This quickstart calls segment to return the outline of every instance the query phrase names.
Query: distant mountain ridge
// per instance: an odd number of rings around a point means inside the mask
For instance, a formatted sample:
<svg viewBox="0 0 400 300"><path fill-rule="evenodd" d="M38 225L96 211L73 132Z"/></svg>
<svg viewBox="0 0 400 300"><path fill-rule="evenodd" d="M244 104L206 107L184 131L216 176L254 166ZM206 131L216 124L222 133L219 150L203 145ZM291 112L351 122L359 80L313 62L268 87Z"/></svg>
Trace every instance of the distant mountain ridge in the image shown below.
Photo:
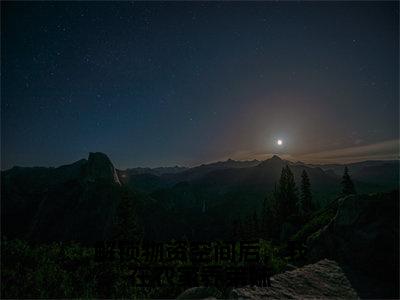
<svg viewBox="0 0 400 300"><path fill-rule="evenodd" d="M56 169L68 168L69 166L83 163L97 159L107 161L107 163L111 168L115 170L116 176L114 174L113 176L115 180L121 180L121 177L128 175L136 175L149 174L159 176L168 176L182 173L182 177L186 177L186 180L196 179L212 171L225 169L253 167L262 164L280 160L284 161L287 165L305 166L312 168L318 168L336 175L341 176L346 165L351 173L357 173L367 168L392 166L395 165L399 165L399 160L369 160L360 162L345 164L334 163L326 164L309 164L299 161L294 162L287 160L282 160L278 155L274 155L270 158L263 161L255 160L243 160L245 161L228 159L224 161L220 161L202 164L198 166L190 167L178 166L178 165L170 167L156 167L152 168L148 167L135 167L123 169L119 169L115 168L106 154L99 152L91 152L88 159L82 159L71 164L62 165L58 167L45 167L41 166L31 167L23 167L17 166L1 171L2 173L7 172L13 169L23 170ZM101 155L102 159L98 159Z"/></svg>
<svg viewBox="0 0 400 300"><path fill-rule="evenodd" d="M180 182L206 182L212 179L215 183L223 181L227 183L231 180L232 185L239 182L244 183L250 180L256 182L272 180L277 181L281 168L287 164L295 170L304 168L317 175L316 179L319 183L321 176L331 179L338 179L342 176L345 164L308 164L301 162L294 162L281 159L277 154L263 161L254 160L242 161L237 161L230 159L188 168L179 166L150 168L137 167L123 170L115 168L106 154L97 152L89 154L88 160L82 159L69 165L64 165L56 168L36 167L14 167L8 170L2 171L2 174L13 174L18 171L38 174L48 170L51 175L44 180L50 182L76 177L82 165L86 165L86 179L91 181L95 177L104 177L118 184L125 184L144 191L150 192L160 188L170 187ZM369 161L347 164L351 175L354 180L368 183L372 183L388 187L396 185L399 181L399 161L389 160L391 161ZM262 167L270 170L266 173L261 171ZM38 178L47 176L42 174Z"/></svg>
<svg viewBox="0 0 400 300"><path fill-rule="evenodd" d="M213 177L214 182L237 183L245 183L251 181L260 183L272 181L276 182L279 178L282 167L288 165L295 170L301 170L305 169L314 174L316 183L327 181L339 181L342 175L345 165L343 164L315 165L298 162L282 160L279 156L275 155L268 159L263 161L254 160L248 161L235 161L231 159L190 168L182 169L174 173L170 172L159 174L152 172L146 173L144 168L140 174L127 170L118 173L125 178L120 180L134 187L147 191L153 191L159 188L163 188L170 187L180 182L190 182L197 183L210 181ZM366 161L347 165L353 179L357 181L382 185L382 187L391 187L396 185L399 180L399 161ZM260 170L268 168L268 172Z"/></svg>
<svg viewBox="0 0 400 300"><path fill-rule="evenodd" d="M246 184L250 181L261 184L261 182L277 181L282 167L289 164L295 171L305 169L316 175L316 182L333 180L338 180L342 175L345 164L334 164L320 165L282 160L277 154L264 161L253 160L245 161L237 161L230 159L202 165L190 168L177 166L171 167L145 168L130 168L123 170L115 168L106 154L96 152L89 154L88 160L82 159L69 165L64 165L56 168L36 167L14 167L8 170L2 171L2 175L11 174L23 171L28 174L33 172L38 177L49 183L59 180L66 180L71 177L73 178L78 176L77 172L83 172L87 180L92 180L96 177L105 178L117 184L125 184L146 192L151 192L157 189L170 187L180 182L206 183L212 181L216 184ZM399 183L399 161L369 161L347 164L352 178L357 181L391 187ZM80 168L85 165L85 169Z"/></svg>
<svg viewBox="0 0 400 300"><path fill-rule="evenodd" d="M185 170L190 169L187 167L176 166L172 167L158 167L154 168L142 167L129 168L124 170L119 170L120 174L128 173L132 175L147 174L151 174L161 176L159 175L169 174L173 174L185 171Z"/></svg>
<svg viewBox="0 0 400 300"><path fill-rule="evenodd" d="M15 167L1 172L2 220L2 228L7 235L32 239L53 240L65 240L72 239L89 241L110 238L116 215L116 210L126 189L140 208L141 221L148 230L148 234L158 238L167 237L171 234L212 238L217 238L224 233L232 220L260 209L263 199L272 193L284 166L289 165L294 175L296 183L299 184L301 172L306 169L310 179L314 200L322 205L340 193L341 176L330 169L325 170L321 167L287 161L275 156L263 161L239 161L229 160L187 168L176 167L159 169L150 169L149 173L144 169L117 170L107 155L98 152L89 154L88 158L55 168L36 167L30 168ZM399 163L369 162L365 167L359 162L353 173L350 167L350 173L358 190L365 193L383 191L398 187Z"/></svg>

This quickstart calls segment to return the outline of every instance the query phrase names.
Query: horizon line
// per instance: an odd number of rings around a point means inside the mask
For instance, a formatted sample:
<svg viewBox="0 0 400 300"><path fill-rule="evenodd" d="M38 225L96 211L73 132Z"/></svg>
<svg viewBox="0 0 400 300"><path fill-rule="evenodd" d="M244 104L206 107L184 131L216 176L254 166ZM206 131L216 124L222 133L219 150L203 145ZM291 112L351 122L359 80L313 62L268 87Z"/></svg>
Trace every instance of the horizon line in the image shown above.
<svg viewBox="0 0 400 300"><path fill-rule="evenodd" d="M98 151L94 152L90 151L87 156L91 153L102 153L106 155L110 160L116 170L124 170L140 168L145 169L170 168L185 168L189 169L211 164L227 162L227 161L240 162L251 162L256 161L261 163L268 160L273 158L275 156L279 157L281 160L286 161L293 163L302 163L308 165L345 165L364 162L371 161L400 161L400 157L375 158L363 158L362 156L358 159L354 157L354 160L345 162L335 161L324 161L317 162L305 161L297 159L288 155L271 154L268 158L262 159L251 158L237 159L228 158L226 159L214 160L207 162L194 164L190 166L186 165L173 164L169 165L149 166L138 166L119 168L121 167L116 167L114 163L110 157L106 153ZM11 167L7 168L1 168L1 172L9 170L15 168L58 168L64 166L70 165L82 160L87 160L87 158L82 158L69 163L64 163L57 165L51 165L47 166L43 165L15 165Z"/></svg>

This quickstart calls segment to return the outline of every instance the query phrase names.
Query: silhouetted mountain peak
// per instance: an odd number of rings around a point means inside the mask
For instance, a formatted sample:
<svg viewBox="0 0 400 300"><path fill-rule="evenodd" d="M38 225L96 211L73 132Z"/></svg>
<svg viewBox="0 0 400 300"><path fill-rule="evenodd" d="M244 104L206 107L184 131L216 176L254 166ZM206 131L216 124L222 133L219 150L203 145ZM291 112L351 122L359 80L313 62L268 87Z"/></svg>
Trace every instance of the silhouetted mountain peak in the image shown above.
<svg viewBox="0 0 400 300"><path fill-rule="evenodd" d="M275 161L273 160L278 161L284 161L277 155L273 155L269 160Z"/></svg>
<svg viewBox="0 0 400 300"><path fill-rule="evenodd" d="M277 155L273 155L272 157L266 160L265 160L258 165L260 167L280 167L284 165L288 161L283 160Z"/></svg>
<svg viewBox="0 0 400 300"><path fill-rule="evenodd" d="M94 181L98 179L104 179L113 181L115 183L120 184L116 171L111 161L106 154L99 152L90 152L85 172L85 176L88 181Z"/></svg>
<svg viewBox="0 0 400 300"><path fill-rule="evenodd" d="M280 163L286 162L285 161L281 159L278 155L273 155L272 157L262 162L262 164Z"/></svg>
<svg viewBox="0 0 400 300"><path fill-rule="evenodd" d="M111 162L107 155L101 152L90 152L89 155L88 160L89 164L90 162L99 161L105 161L109 163L111 163Z"/></svg>

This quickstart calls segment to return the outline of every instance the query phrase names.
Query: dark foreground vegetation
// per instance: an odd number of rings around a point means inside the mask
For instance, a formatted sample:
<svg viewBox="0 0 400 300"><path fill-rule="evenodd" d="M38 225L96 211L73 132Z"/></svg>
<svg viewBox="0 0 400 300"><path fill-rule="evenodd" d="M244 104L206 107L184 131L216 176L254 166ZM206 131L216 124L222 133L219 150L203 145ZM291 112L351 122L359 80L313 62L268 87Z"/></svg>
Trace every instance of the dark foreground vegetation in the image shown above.
<svg viewBox="0 0 400 300"><path fill-rule="evenodd" d="M1 298L175 298L187 288L179 285L176 278L165 287L138 287L132 278L133 260L97 261L93 245L95 241L127 240L141 243L148 240L165 242L172 239L196 241L260 240L260 263L269 266L274 274L326 258L332 259L352 270L352 274L361 274L376 281L380 293L370 294L368 288L356 283L360 295L397 298L398 294L398 207L398 191L365 195L365 191L373 190L377 186L353 181L348 169L344 168L342 176L331 176L321 169L287 162L275 157L258 165L222 169L220 164L216 170L192 170L184 176L179 173L159 177L163 186L138 188L138 178L132 175L128 180L121 170L117 172L105 155L97 153L74 164L54 169L39 168L27 169L12 169L2 173L2 223ZM329 197L322 202L322 187L327 187ZM230 289L222 289L220 297L228 297ZM386 282L385 288L379 289L379 282ZM227 266L227 262L219 262L218 266ZM384 184L377 189L389 189ZM256 184L248 184L249 177ZM261 188L263 179L267 188ZM191 265L179 262L175 265ZM179 176L189 179L184 182Z"/></svg>
<svg viewBox="0 0 400 300"><path fill-rule="evenodd" d="M119 261L97 261L95 255L95 250L90 247L85 247L75 243L58 243L33 245L20 240L2 241L2 296L8 298L125 298L174 298L189 287L180 286L176 275L173 280L174 284L161 287L136 287L132 277L132 266L137 263L129 260L123 262ZM280 257L278 249L265 241L260 241L261 260L270 266L275 274L283 271L288 259ZM178 262L173 265L177 267L183 265L190 267L190 263L183 264ZM220 263L215 265L223 266L228 264Z"/></svg>

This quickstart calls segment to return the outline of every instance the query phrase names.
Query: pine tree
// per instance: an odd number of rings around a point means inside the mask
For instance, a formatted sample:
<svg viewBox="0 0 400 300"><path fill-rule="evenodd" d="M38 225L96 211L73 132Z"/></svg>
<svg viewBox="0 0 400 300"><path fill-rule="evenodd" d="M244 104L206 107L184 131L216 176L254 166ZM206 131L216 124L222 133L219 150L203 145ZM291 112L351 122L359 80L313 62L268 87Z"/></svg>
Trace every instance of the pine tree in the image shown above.
<svg viewBox="0 0 400 300"><path fill-rule="evenodd" d="M135 241L140 239L141 231L138 225L133 196L132 196L131 192L124 188L121 193L121 197L117 210L116 219L113 228L113 238L119 240L124 240Z"/></svg>
<svg viewBox="0 0 400 300"><path fill-rule="evenodd" d="M245 237L249 239L255 238L254 237L254 232L253 219L251 215L250 214L246 216L245 223Z"/></svg>
<svg viewBox="0 0 400 300"><path fill-rule="evenodd" d="M237 240L239 240L243 239L244 235L243 231L243 227L241 219L239 218L237 222Z"/></svg>
<svg viewBox="0 0 400 300"><path fill-rule="evenodd" d="M342 195L347 195L356 194L356 193L353 182L352 181L349 174L347 166L345 166L344 173L342 179Z"/></svg>
<svg viewBox="0 0 400 300"><path fill-rule="evenodd" d="M274 235L276 227L277 222L276 217L276 210L274 198L267 198L267 196L264 200L260 224L261 229L260 230L262 233L266 238L270 238Z"/></svg>
<svg viewBox="0 0 400 300"><path fill-rule="evenodd" d="M240 240L240 234L239 221L237 220L233 220L232 225L232 236L233 240Z"/></svg>
<svg viewBox="0 0 400 300"><path fill-rule="evenodd" d="M268 226L268 198L266 197L263 202L262 206L262 210L260 220L260 231L262 234L263 235L267 235L268 228L267 224Z"/></svg>
<svg viewBox="0 0 400 300"><path fill-rule="evenodd" d="M312 201L311 185L309 179L307 172L304 170L302 171L301 180L301 188L300 205L300 209L302 213L307 215L308 214L314 209Z"/></svg>
<svg viewBox="0 0 400 300"><path fill-rule="evenodd" d="M275 193L278 207L278 216L281 222L286 221L290 217L298 214L297 203L298 202L297 195L297 191L295 183L293 174L290 169L288 165L282 169L281 177L279 183L278 189Z"/></svg>
<svg viewBox="0 0 400 300"><path fill-rule="evenodd" d="M260 232L259 227L259 223L257 213L258 212L254 211L253 215L252 226L253 224L254 237L257 238L259 237Z"/></svg>

